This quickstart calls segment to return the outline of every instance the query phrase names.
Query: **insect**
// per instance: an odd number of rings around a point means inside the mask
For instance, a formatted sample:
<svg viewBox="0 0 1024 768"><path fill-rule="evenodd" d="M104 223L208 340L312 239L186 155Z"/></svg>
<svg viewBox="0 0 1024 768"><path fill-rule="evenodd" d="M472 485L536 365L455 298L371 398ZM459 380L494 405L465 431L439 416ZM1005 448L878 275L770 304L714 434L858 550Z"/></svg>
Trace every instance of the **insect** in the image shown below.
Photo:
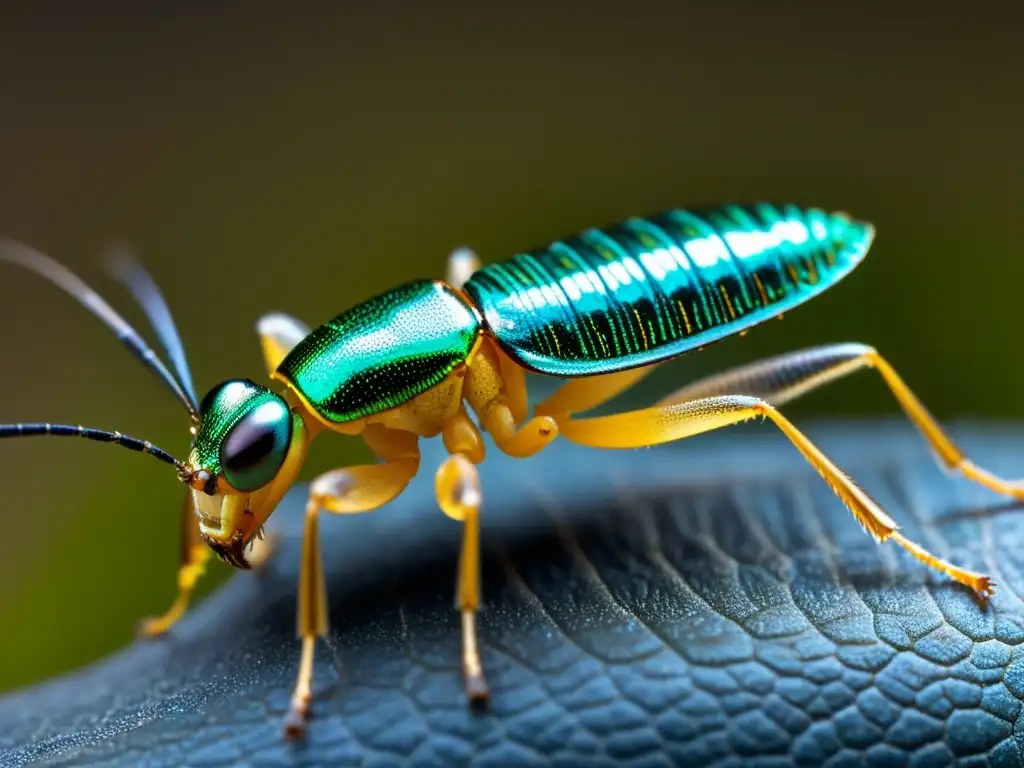
<svg viewBox="0 0 1024 768"><path fill-rule="evenodd" d="M129 350L160 377L186 408L192 421L190 451L183 461L147 442L115 432L52 423L0 425L0 437L77 436L141 451L172 465L188 489L177 597L166 613L144 624L145 634L164 633L184 612L212 553L235 568L250 569L249 553L265 522L298 475L312 440L323 433L362 437L379 463L327 471L310 482L298 595L299 671L284 728L289 736L302 735L310 712L314 644L329 628L317 521L321 513L351 514L375 510L399 495L420 468L419 439L441 436L449 455L434 475L439 509L464 526L455 597L461 617L462 667L469 704L486 705L489 695L478 647L475 616L480 603L480 516L483 495L476 467L485 459L484 431L501 451L516 458L534 456L559 435L575 443L605 449L627 449L666 443L759 417L772 421L825 480L852 514L878 542L890 540L987 600L995 589L989 578L942 560L901 534L895 521L777 410L783 403L863 368L876 370L945 466L997 492L1024 499L1024 489L977 466L961 452L886 360L870 346L848 342L807 349L752 363L684 386L648 408L608 416L580 416L631 387L667 361L781 315L835 285L861 262L874 240L874 226L841 213L766 203L671 210L590 230L486 266L467 248L450 255L445 280L416 280L365 301L312 330L297 319L276 312L259 318L256 326L271 387L240 378L219 383L197 402L182 346L169 311L155 283L137 262L123 259L115 273L146 312L175 370L173 375L137 333L104 300L58 262L17 241L0 242L0 258L37 272L70 293L110 327ZM526 372L565 379L562 386L528 413Z"/></svg>

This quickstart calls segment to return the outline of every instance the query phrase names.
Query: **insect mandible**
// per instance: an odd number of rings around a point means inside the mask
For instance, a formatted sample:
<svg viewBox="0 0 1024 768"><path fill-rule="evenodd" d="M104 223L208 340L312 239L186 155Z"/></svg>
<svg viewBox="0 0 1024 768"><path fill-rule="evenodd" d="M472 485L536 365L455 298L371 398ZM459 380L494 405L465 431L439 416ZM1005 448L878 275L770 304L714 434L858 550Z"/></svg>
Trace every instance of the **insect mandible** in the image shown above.
<svg viewBox="0 0 1024 768"><path fill-rule="evenodd" d="M859 343L831 344L765 359L688 384L646 409L593 417L578 416L627 390L664 362L746 330L801 304L842 280L866 255L876 233L872 224L818 209L763 203L672 210L587 231L484 267L467 248L450 255L445 280L416 280L362 302L312 331L297 319L278 313L262 316L255 325L273 388L238 378L218 384L198 402L174 322L155 283L137 262L122 259L116 273L144 309L171 361L174 375L123 318L67 268L45 255L13 240L0 241L0 258L35 271L64 289L107 324L139 359L156 373L186 407L192 420L190 450L185 460L129 435L77 426L33 423L0 425L0 437L78 436L142 451L174 466L192 498L183 508L183 538L177 597L166 613L143 624L144 634L162 634L181 617L212 552L235 568L250 569L249 553L265 522L296 479L312 439L323 432L362 437L380 463L327 471L309 484L298 603L301 657L285 728L290 737L303 734L310 709L314 643L327 632L326 598L317 528L320 513L358 513L377 509L400 494L420 468L419 439L441 436L449 455L434 475L440 510L464 526L455 597L461 615L462 667L469 704L486 705L489 695L476 637L476 612L480 604L480 514L483 495L476 467L484 458L484 431L501 451L514 457L533 457L559 435L574 443L606 449L629 449L674 441L758 417L772 421L832 488L851 513L878 542L890 540L988 600L995 587L988 577L948 563L902 535L895 521L778 410L783 403L863 368L876 370L945 466L999 493L1024 498L1021 485L1003 480L967 459L879 351ZM528 414L525 372L567 380Z"/></svg>

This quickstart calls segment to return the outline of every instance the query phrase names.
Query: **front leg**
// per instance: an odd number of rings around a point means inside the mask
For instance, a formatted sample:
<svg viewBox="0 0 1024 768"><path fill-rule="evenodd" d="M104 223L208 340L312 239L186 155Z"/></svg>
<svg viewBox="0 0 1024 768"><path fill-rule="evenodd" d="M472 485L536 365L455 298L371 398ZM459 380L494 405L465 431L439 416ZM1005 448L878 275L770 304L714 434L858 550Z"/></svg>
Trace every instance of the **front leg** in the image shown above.
<svg viewBox="0 0 1024 768"><path fill-rule="evenodd" d="M310 328L301 321L282 313L270 313L259 318L256 325L257 335L259 336L265 364L268 373L272 374L287 355L304 337L310 333Z"/></svg>
<svg viewBox="0 0 1024 768"><path fill-rule="evenodd" d="M298 601L298 634L302 642L301 660L297 679L285 725L286 734L292 739L304 734L311 698L314 654L316 639L326 636L328 629L327 597L318 534L318 519L320 510L332 513L347 514L371 511L389 502L401 493L418 470L420 458L417 438L414 434L385 429L378 425L369 425L362 436L377 456L385 461L381 464L359 466L329 471L312 480L306 509Z"/></svg>
<svg viewBox="0 0 1024 768"><path fill-rule="evenodd" d="M165 633L183 616L188 608L195 585L204 573L212 551L201 538L198 522L194 512L191 490L185 492L185 498L180 511L180 564L177 581L177 594L172 604L162 615L146 619L141 623L139 631L143 636L152 637Z"/></svg>

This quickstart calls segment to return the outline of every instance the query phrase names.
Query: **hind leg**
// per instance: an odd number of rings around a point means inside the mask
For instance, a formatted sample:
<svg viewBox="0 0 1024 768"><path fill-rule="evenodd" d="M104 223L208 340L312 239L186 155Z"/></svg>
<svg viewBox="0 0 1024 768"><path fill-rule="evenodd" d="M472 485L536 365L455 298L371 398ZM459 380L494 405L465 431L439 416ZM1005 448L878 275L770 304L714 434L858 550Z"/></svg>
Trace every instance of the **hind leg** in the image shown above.
<svg viewBox="0 0 1024 768"><path fill-rule="evenodd" d="M859 522L879 543L891 539L920 560L974 590L985 601L994 593L994 585L987 576L958 567L936 556L898 532L896 522L769 402L761 398L744 395L728 394L683 401L636 411L592 418L559 420L559 430L564 437L572 442L599 448L636 448L678 440L759 417L770 419L818 472Z"/></svg>
<svg viewBox="0 0 1024 768"><path fill-rule="evenodd" d="M870 369L876 370L909 419L922 435L943 465L970 480L1001 494L1024 500L1024 483L1004 479L977 465L958 447L889 363L872 347L856 343L842 343L807 349L759 361L712 376L681 388L657 404L666 405L716 395L741 393L761 398L775 406L779 406L859 370Z"/></svg>

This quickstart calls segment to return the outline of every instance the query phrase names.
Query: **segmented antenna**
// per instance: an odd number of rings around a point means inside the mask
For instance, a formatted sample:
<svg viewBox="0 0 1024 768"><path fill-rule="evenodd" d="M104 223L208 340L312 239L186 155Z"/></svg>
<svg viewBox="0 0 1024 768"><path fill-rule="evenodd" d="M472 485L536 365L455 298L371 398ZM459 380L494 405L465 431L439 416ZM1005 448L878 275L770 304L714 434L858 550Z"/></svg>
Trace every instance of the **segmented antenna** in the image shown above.
<svg viewBox="0 0 1024 768"><path fill-rule="evenodd" d="M48 256L28 246L8 238L0 238L0 261L8 261L22 266L42 276L67 292L115 332L119 339L133 355L160 377L187 409L194 423L199 421L198 407L168 370L163 363L135 330L93 290L67 268Z"/></svg>
<svg viewBox="0 0 1024 768"><path fill-rule="evenodd" d="M127 449L151 455L158 459L175 467L183 478L189 473L184 464L165 451L148 442L117 432L112 432L79 426L44 423L22 423L20 424L0 424L0 439L9 438L43 436L76 437L97 441L116 444Z"/></svg>
<svg viewBox="0 0 1024 768"><path fill-rule="evenodd" d="M182 342L172 315L159 287L149 273L131 252L122 246L109 251L107 268L112 275L126 286L146 315L169 358L178 380L189 397L194 409L198 412L198 404L191 374Z"/></svg>

